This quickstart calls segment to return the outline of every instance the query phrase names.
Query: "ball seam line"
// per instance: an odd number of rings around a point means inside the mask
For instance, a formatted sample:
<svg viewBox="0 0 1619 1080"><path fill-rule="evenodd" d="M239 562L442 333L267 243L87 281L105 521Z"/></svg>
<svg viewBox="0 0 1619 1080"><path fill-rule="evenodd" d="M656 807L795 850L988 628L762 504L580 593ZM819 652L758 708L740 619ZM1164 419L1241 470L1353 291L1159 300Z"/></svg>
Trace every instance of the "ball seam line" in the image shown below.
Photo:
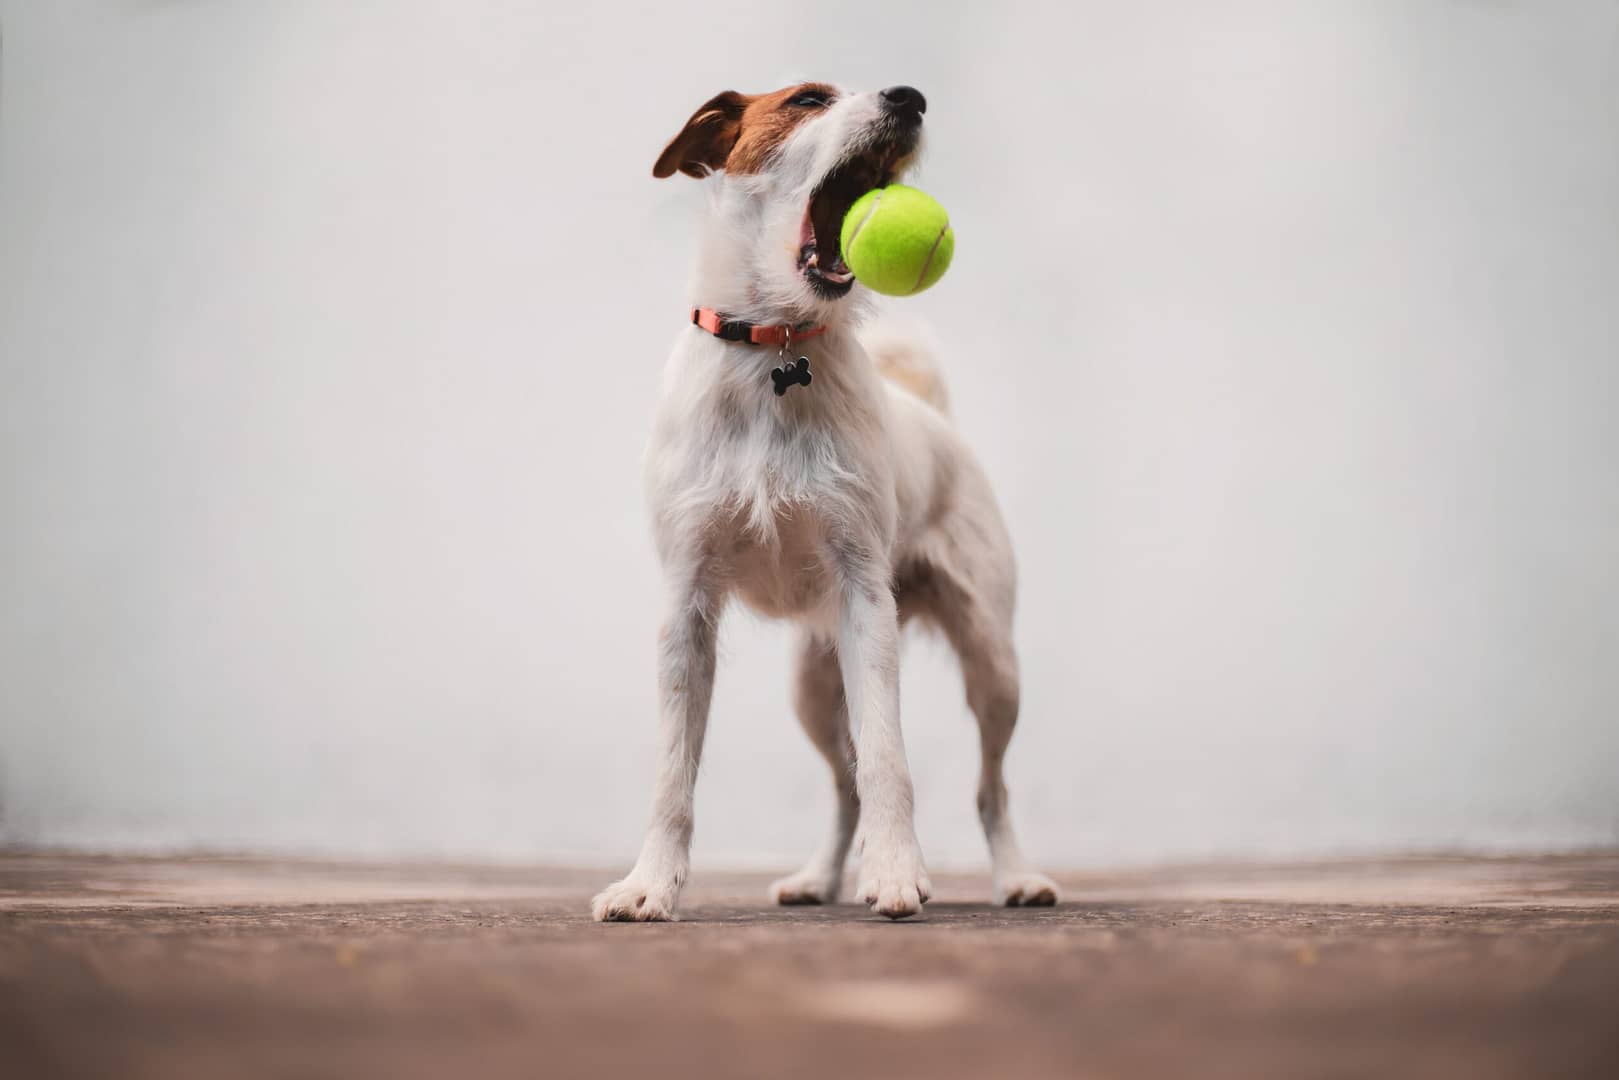
<svg viewBox="0 0 1619 1080"><path fill-rule="evenodd" d="M950 227L948 222L941 229L922 267L917 279L910 292L914 294L920 287L927 274L928 270L945 233L949 231Z"/></svg>
<svg viewBox="0 0 1619 1080"><path fill-rule="evenodd" d="M883 190L879 189L869 208L850 235L847 247L852 250L864 225L872 218L881 202L884 194ZM850 252L845 250L842 254L846 262Z"/></svg>

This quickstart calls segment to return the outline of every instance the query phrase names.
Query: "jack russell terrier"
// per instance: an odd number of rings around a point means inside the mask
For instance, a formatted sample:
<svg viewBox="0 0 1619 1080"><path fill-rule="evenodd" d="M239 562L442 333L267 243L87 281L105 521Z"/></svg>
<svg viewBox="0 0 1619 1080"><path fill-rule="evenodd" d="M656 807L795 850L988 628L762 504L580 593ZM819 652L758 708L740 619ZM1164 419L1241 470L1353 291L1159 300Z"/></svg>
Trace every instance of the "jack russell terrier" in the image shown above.
<svg viewBox="0 0 1619 1080"><path fill-rule="evenodd" d="M902 177L917 155L927 101L911 86L856 93L816 82L759 95L721 92L699 108L657 158L653 176L709 176L710 211L700 237L691 321L681 330L667 365L646 464L648 506L666 584L658 657L659 744L651 823L635 867L593 899L596 920L670 921L688 872L694 792L715 674L717 625L729 597L797 624L795 703L799 721L831 769L838 807L831 836L802 869L771 886L776 904L835 902L859 824L859 899L894 920L918 913L932 891L913 824L913 791L900 727L898 665L901 626L913 618L939 628L960 658L968 702L979 723L982 762L976 802L992 858L994 899L1005 905L1054 905L1059 889L1025 862L1009 819L1002 765L1019 709L1019 674L1012 638L1015 574L1011 544L987 479L946 416L943 389L926 351L906 338L858 341L854 330L870 306L838 250L841 221L859 195Z"/></svg>

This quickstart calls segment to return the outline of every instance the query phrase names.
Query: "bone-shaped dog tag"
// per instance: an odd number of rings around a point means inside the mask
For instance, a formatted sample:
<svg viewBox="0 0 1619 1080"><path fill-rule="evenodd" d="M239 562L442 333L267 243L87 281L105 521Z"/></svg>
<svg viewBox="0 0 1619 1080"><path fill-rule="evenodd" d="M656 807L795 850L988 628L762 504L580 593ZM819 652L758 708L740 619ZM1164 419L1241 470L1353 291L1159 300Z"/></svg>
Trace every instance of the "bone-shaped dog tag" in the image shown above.
<svg viewBox="0 0 1619 1080"><path fill-rule="evenodd" d="M812 379L808 356L799 356L796 361L789 362L782 367L772 370L771 375L775 396L783 396L791 385L809 386Z"/></svg>

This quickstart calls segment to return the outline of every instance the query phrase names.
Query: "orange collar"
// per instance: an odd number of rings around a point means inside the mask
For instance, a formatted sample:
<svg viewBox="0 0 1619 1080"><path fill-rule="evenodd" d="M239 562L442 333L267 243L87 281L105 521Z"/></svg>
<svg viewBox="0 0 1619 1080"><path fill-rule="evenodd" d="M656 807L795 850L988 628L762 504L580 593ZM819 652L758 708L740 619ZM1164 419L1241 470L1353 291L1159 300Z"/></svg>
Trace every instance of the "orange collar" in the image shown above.
<svg viewBox="0 0 1619 1080"><path fill-rule="evenodd" d="M764 326L743 321L728 320L715 310L701 307L692 310L692 323L711 334L724 340L753 345L786 345L793 341L799 341L821 335L827 331L828 326L786 325Z"/></svg>

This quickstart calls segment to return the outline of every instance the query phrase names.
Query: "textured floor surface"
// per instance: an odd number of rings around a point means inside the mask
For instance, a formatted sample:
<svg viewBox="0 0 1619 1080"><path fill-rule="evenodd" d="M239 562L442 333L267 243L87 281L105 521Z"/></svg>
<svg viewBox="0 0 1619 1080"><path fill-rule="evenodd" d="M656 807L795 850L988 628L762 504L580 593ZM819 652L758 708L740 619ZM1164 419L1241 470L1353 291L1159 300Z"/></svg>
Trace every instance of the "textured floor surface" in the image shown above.
<svg viewBox="0 0 1619 1080"><path fill-rule="evenodd" d="M852 905L780 911L763 903L767 876L699 873L687 892L680 924L596 926L585 911L603 873L539 868L236 859L128 859L0 852L0 1076L25 1077L562 1077L655 1074L659 1077L1419 1076L1423 1077L1619 1077L1619 854L1522 859L1421 858L1276 864L1217 864L1064 876L1066 903L1055 909L1001 911L983 904L987 880L943 875L924 918L891 925Z"/></svg>

